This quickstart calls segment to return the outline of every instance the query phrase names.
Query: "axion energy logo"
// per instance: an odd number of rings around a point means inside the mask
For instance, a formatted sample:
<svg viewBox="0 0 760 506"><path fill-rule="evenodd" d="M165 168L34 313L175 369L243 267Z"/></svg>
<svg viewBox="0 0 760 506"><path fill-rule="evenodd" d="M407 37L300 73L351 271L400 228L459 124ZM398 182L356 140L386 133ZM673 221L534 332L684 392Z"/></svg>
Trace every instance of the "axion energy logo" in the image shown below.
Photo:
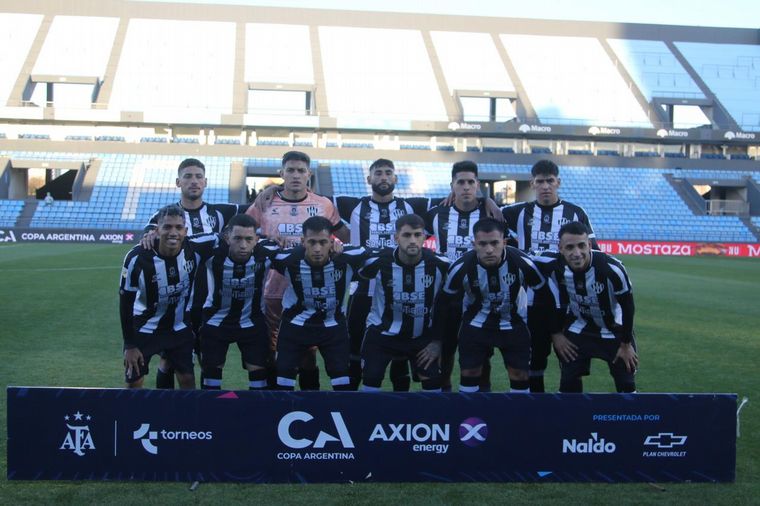
<svg viewBox="0 0 760 506"><path fill-rule="evenodd" d="M486 441L488 434L488 426L484 420L474 417L470 417L461 422L459 429L459 440L465 445L469 447L479 446Z"/></svg>

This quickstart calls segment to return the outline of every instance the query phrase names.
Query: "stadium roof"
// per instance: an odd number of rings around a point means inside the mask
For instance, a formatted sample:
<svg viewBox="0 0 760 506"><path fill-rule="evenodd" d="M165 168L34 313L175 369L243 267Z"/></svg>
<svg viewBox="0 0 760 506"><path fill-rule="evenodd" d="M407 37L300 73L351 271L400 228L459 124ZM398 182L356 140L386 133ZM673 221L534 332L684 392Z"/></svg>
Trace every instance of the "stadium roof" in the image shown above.
<svg viewBox="0 0 760 506"><path fill-rule="evenodd" d="M236 0L135 0L147 2L195 3L199 4L286 7L305 9L326 9L383 12L437 14L464 16L503 17L517 17L521 18L626 23L661 24L741 28L760 28L760 4L755 0L727 0L720 3L720 14L716 16L716 3L712 0L673 0L666 2L659 0L640 0L633 4L629 2L611 2L607 0L584 0L580 2L570 2L559 0L536 0L529 2L518 0L479 0L475 2L464 2L458 0Z"/></svg>

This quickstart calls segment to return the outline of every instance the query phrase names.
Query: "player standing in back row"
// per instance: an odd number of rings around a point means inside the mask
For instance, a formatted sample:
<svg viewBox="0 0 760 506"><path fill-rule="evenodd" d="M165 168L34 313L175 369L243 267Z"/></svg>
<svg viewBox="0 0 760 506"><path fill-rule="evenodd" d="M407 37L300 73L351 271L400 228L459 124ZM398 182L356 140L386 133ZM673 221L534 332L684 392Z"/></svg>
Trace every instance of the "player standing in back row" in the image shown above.
<svg viewBox="0 0 760 506"><path fill-rule="evenodd" d="M309 217L320 216L327 218L332 225L332 233L343 242L349 242L348 230L342 222L332 202L326 198L307 191L312 173L310 169L310 157L305 153L297 151L289 151L283 155L280 175L283 179L283 190L276 192L270 204L263 211L256 206L251 206L247 212L259 223L263 236L279 242L281 247L292 247L300 244L302 236L302 225ZM277 272L271 269L264 290L265 312L269 329L273 355L275 350L283 307L283 295L287 286L287 280ZM316 365L316 357L314 353L307 353L299 375L301 389L319 390L319 371ZM274 388L274 370L272 369L269 376L270 386ZM274 368L274 361L269 365Z"/></svg>
<svg viewBox="0 0 760 506"><path fill-rule="evenodd" d="M229 203L213 204L203 201L203 195L208 184L205 165L199 160L194 158L186 158L180 163L177 170L176 186L180 189L180 199L176 204L183 209L188 237L211 233L221 233L227 223L233 216L246 212L248 204L241 205ZM203 276L195 283L191 313L192 328L196 335L195 350L199 354L200 346L198 335L202 319L201 308L206 295L206 280ZM174 371L171 364L162 357L159 363L156 375L156 388L167 389L174 388ZM155 237L158 213L154 213L145 227L145 233L140 244L147 249L151 249Z"/></svg>
<svg viewBox="0 0 760 506"><path fill-rule="evenodd" d="M588 217L580 206L561 200L558 193L561 183L558 166L550 160L539 160L531 169L531 188L535 191L536 201L518 203L504 207L502 212L508 228L510 237L510 244L531 255L537 255L545 251L559 251L559 229L566 223L576 221L584 223L590 232L588 237L593 248L598 249ZM544 375L551 349L551 333L548 327L546 315L552 311L552 299L528 289L528 326L531 336L530 388L532 393L545 392Z"/></svg>
<svg viewBox="0 0 760 506"><path fill-rule="evenodd" d="M451 206L440 205L433 208L427 213L426 226L428 234L435 237L437 252L446 256L452 263L473 247L473 225L481 219L488 216L487 203L490 199L478 199L480 187L477 164L471 161L461 161L453 164L451 172L451 188L454 198ZM455 318L443 329L441 365L443 391L451 391L451 377L457 345L457 336L460 320ZM481 386L483 391L490 391L490 363L486 362L482 376L485 382ZM461 319L461 299L451 301L450 315L459 314ZM501 221L502 216L494 216Z"/></svg>

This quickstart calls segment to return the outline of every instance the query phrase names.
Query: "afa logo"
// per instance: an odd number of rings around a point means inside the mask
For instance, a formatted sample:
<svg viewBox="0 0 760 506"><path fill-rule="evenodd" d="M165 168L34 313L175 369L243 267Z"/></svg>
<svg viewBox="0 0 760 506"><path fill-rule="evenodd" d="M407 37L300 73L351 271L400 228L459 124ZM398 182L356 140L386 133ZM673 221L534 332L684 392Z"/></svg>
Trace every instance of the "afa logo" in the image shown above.
<svg viewBox="0 0 760 506"><path fill-rule="evenodd" d="M67 415L64 416L65 424L67 428L67 433L59 450L71 451L78 456L83 457L86 451L95 450L95 446L90 429L90 423L92 419L90 415L85 415L78 411L71 416Z"/></svg>

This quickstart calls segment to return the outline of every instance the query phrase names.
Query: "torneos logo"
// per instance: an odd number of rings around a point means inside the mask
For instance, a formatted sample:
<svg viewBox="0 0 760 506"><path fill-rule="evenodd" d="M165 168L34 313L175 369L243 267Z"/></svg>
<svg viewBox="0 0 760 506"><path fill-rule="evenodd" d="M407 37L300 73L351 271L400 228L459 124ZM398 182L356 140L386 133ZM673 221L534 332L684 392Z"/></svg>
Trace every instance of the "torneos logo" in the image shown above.
<svg viewBox="0 0 760 506"><path fill-rule="evenodd" d="M488 428L486 422L481 419L474 417L470 417L461 422L459 429L459 437L462 443L470 447L475 447L485 442L488 435Z"/></svg>
<svg viewBox="0 0 760 506"><path fill-rule="evenodd" d="M287 414L282 417L278 425L278 435L281 442L290 448L295 449L301 449L309 447L318 448L324 448L327 442L339 442L343 448L355 448L354 444L340 412L331 412L331 415L334 427L337 436L321 430L319 431L314 440L305 437L297 438L293 436L293 426L298 422L302 423L311 422L314 418L311 414L301 411L295 411Z"/></svg>

